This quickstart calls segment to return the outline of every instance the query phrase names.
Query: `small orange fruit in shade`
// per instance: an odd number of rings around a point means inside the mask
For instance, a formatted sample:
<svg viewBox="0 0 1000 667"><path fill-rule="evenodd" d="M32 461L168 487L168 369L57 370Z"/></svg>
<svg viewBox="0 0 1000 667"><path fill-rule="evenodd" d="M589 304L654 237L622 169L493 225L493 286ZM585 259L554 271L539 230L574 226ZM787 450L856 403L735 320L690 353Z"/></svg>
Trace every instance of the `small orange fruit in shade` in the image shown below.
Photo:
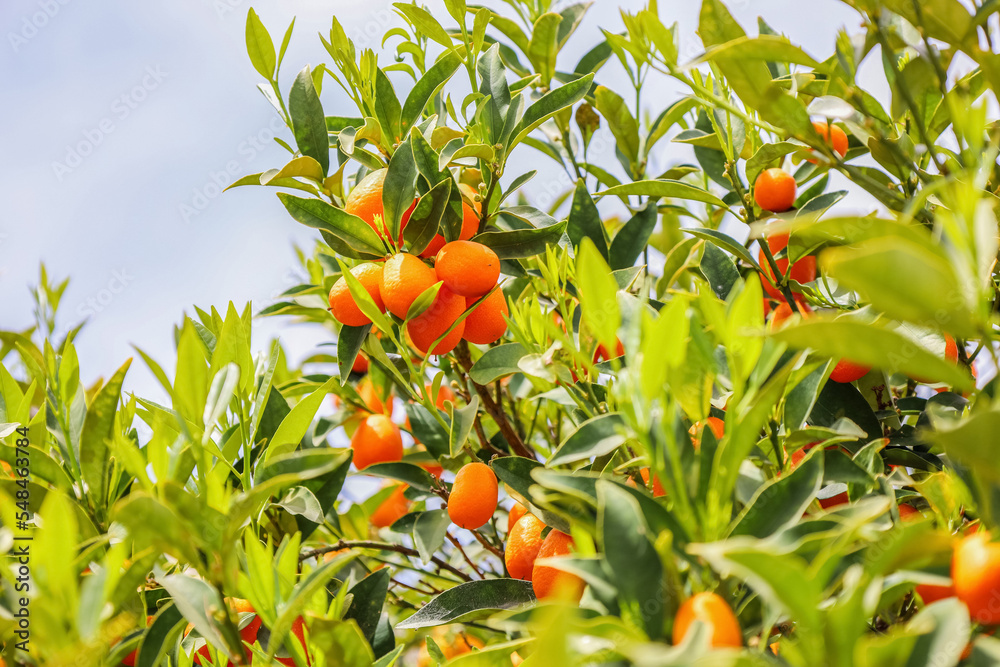
<svg viewBox="0 0 1000 667"><path fill-rule="evenodd" d="M817 121L813 123L814 129L833 150L842 157L847 154L849 141L847 136L843 129L828 122ZM809 157L808 162L816 164L818 160Z"/></svg>
<svg viewBox="0 0 1000 667"><path fill-rule="evenodd" d="M812 256L806 256L795 262L788 277L801 284L806 284L816 280L816 258ZM762 279L762 285L766 293L775 299L784 300L783 294L771 284L776 280L764 252L760 250L758 256L759 263L770 281ZM775 256L787 247L789 239L789 233L778 233L769 235L766 240L771 253ZM775 263L782 276L788 271L789 259L785 258L775 259Z"/></svg>
<svg viewBox="0 0 1000 667"><path fill-rule="evenodd" d="M122 660L122 664L128 667L134 667L137 654L137 649L132 651ZM149 627L155 616L147 616L146 618L145 627ZM3 667L5 663L1 657L0 660L0 667Z"/></svg>
<svg viewBox="0 0 1000 667"><path fill-rule="evenodd" d="M348 548L344 548L325 553L323 556L323 561L328 562L345 553L349 553L350 549Z"/></svg>
<svg viewBox="0 0 1000 667"><path fill-rule="evenodd" d="M508 532L513 529L516 523L525 515L527 511L525 507L519 503L515 502L509 511L508 516Z"/></svg>
<svg viewBox="0 0 1000 667"><path fill-rule="evenodd" d="M411 305L422 293L438 282L435 271L416 256L406 253L397 253L385 262L380 290L383 302L388 311L404 320Z"/></svg>
<svg viewBox="0 0 1000 667"><path fill-rule="evenodd" d="M986 625L1000 624L1000 543L991 542L989 533L980 532L963 538L954 548L952 562L952 578L956 596L969 608L971 618L976 622Z"/></svg>
<svg viewBox="0 0 1000 667"><path fill-rule="evenodd" d="M465 329L463 335L464 339L474 344L486 345L497 341L506 333L508 326L506 319L510 312L502 289L498 289L485 298L469 297L466 301L466 309L475 307L464 320Z"/></svg>
<svg viewBox="0 0 1000 667"><path fill-rule="evenodd" d="M469 199L474 201L473 207L463 201L463 217L462 228L458 240L466 241L473 238L477 233L480 220L481 204L473 200L477 192L470 186L464 183L459 185L460 190ZM435 257L440 250L446 243L443 235L437 234L428 245L426 249L420 253L421 257L426 258Z"/></svg>
<svg viewBox="0 0 1000 667"><path fill-rule="evenodd" d="M658 477L654 475L653 476L652 488L654 497L661 497L667 494L666 493ZM640 471L643 480L648 487L649 484L650 472L649 468L644 467Z"/></svg>
<svg viewBox="0 0 1000 667"><path fill-rule="evenodd" d="M840 383L849 383L858 380L867 375L871 368L868 366L861 365L847 360L840 360L831 373L830 378L832 381Z"/></svg>
<svg viewBox="0 0 1000 667"><path fill-rule="evenodd" d="M390 526L405 515L409 510L410 506L410 502L404 495L406 488L406 484L400 484L395 489L379 506L372 514L370 518L372 525L378 528L384 528Z"/></svg>
<svg viewBox="0 0 1000 667"><path fill-rule="evenodd" d="M465 464L456 475L448 501L447 508L451 521L460 527L472 530L477 529L489 522L496 510L498 499L498 483L495 475L489 466L480 462Z"/></svg>
<svg viewBox="0 0 1000 667"><path fill-rule="evenodd" d="M440 479L444 471L443 467L441 465L434 463L424 463L420 464L423 469L436 479Z"/></svg>
<svg viewBox="0 0 1000 667"><path fill-rule="evenodd" d="M422 313L407 323L406 330L414 347L422 353L439 355L446 354L455 348L461 340L466 328L466 320L456 323L466 309L466 298L454 293L446 286L442 286L431 305ZM440 338L440 343L433 345Z"/></svg>
<svg viewBox="0 0 1000 667"><path fill-rule="evenodd" d="M953 585L943 585L919 584L914 588L915 592L923 601L926 606L940 600L950 598L955 596L955 591Z"/></svg>
<svg viewBox="0 0 1000 667"><path fill-rule="evenodd" d="M438 627L431 631L431 636L440 649L446 659L450 659L484 648L485 644L477 637L463 633L456 633L451 639L446 629ZM417 663L418 667L429 667L434 664L427 649L425 640L420 650Z"/></svg>
<svg viewBox="0 0 1000 667"><path fill-rule="evenodd" d="M954 363L958 361L958 349L956 341L951 335L947 334L945 336L945 359Z"/></svg>
<svg viewBox="0 0 1000 667"><path fill-rule="evenodd" d="M778 213L791 209L795 201L797 188L795 178L787 172L778 168L772 168L764 171L757 178L754 185L754 200L762 210Z"/></svg>
<svg viewBox="0 0 1000 667"><path fill-rule="evenodd" d="M699 621L710 627L711 647L716 648L731 647L738 648L742 646L742 632L737 619L727 602L716 593L702 592L691 597L682 604L675 617L673 629L673 644L680 644L695 621Z"/></svg>
<svg viewBox="0 0 1000 667"><path fill-rule="evenodd" d="M504 555L505 563L511 577L524 580L531 580L534 563L543 541L542 533L546 525L533 515L525 513L510 531Z"/></svg>
<svg viewBox="0 0 1000 667"><path fill-rule="evenodd" d="M388 170L384 168L369 173L357 184L346 199L344 209L348 213L355 215L363 220L383 238L388 237L388 228L384 221L384 212L382 198L384 180ZM399 245L402 245L402 231L408 222L416 203L415 201L408 210L403 213L401 220ZM377 227L376 215L383 219L381 227Z"/></svg>
<svg viewBox="0 0 1000 667"><path fill-rule="evenodd" d="M523 663L524 659L516 652L512 652L510 656L512 667L517 667Z"/></svg>
<svg viewBox="0 0 1000 667"><path fill-rule="evenodd" d="M459 240L448 243L437 253L435 261L435 270L438 278L455 293L468 297L482 296L491 290L496 284L500 275L500 261L494 251L485 245L476 242Z"/></svg>
<svg viewBox="0 0 1000 667"><path fill-rule="evenodd" d="M540 600L558 596L578 602L582 596L585 586L585 582L577 576L540 563L544 559L569 555L572 551L574 544L572 538L568 535L554 529L547 534L540 547L533 567L531 579L535 596Z"/></svg>
<svg viewBox="0 0 1000 667"><path fill-rule="evenodd" d="M237 598L227 598L226 601L232 611L237 614L254 613L254 617L244 626L239 631L241 639L246 645L251 646L256 642L257 636L262 623L261 619L256 613L249 601ZM211 659L208 644L200 648L194 657L194 663L198 665L209 664ZM246 663L250 664L252 660L252 651L247 647ZM193 624L188 624L183 636L188 635L193 628ZM232 667L235 663L229 661L228 665ZM207 663L201 663L201 658L205 659Z"/></svg>
<svg viewBox="0 0 1000 667"><path fill-rule="evenodd" d="M707 424L717 440L721 440L724 435L725 429L725 425L724 421L716 417L708 417L707 419L695 423L688 431L695 449L700 448L701 434Z"/></svg>
<svg viewBox="0 0 1000 667"><path fill-rule="evenodd" d="M902 521L915 521L922 518L922 513L911 505L902 502L898 507L899 514Z"/></svg>
<svg viewBox="0 0 1000 667"><path fill-rule="evenodd" d="M775 308L768 327L772 331L780 329L784 323L792 317L795 313L787 301L781 300L779 304ZM812 310L805 301L796 298L795 303L798 308L800 316L805 317L811 314Z"/></svg>
<svg viewBox="0 0 1000 667"><path fill-rule="evenodd" d="M351 370L355 373L366 373L369 369L369 361L367 356L360 352L355 359Z"/></svg>
<svg viewBox="0 0 1000 667"><path fill-rule="evenodd" d="M371 323L371 319L363 313L351 294L345 279L341 277L334 284L329 294L328 300L332 315L337 321L346 326L363 326ZM358 280L368 293L380 311L385 312L385 308L380 290L380 286L383 280L383 267L374 263L365 263L351 269L351 274Z"/></svg>
<svg viewBox="0 0 1000 667"><path fill-rule="evenodd" d="M399 429L388 416L381 414L375 414L367 416L356 430L351 441L351 446L353 450L353 462L358 470L362 470L373 464L398 461L402 459L403 449L401 434Z"/></svg>
<svg viewBox="0 0 1000 667"><path fill-rule="evenodd" d="M435 405L439 410L444 410L446 401L454 402L455 398L454 392L451 389L446 383L442 383L435 398ZM426 384L425 387L426 395L429 396L433 390L433 384Z"/></svg>
<svg viewBox="0 0 1000 667"><path fill-rule="evenodd" d="M366 377L359 382L356 388L358 393L371 413L384 413L391 416L393 411L393 403L391 395L386 397L385 402L380 398L378 392L370 378Z"/></svg>
<svg viewBox="0 0 1000 667"><path fill-rule="evenodd" d="M832 509L849 503L849 497L847 492L841 492L830 497L824 498L817 498L820 505L824 510Z"/></svg>
<svg viewBox="0 0 1000 667"><path fill-rule="evenodd" d="M624 344L618 339L616 343L614 356L610 355L608 349L602 344L598 344L594 354L593 360L595 364L623 356L625 353Z"/></svg>
<svg viewBox="0 0 1000 667"><path fill-rule="evenodd" d="M305 638L304 625L303 617L299 616L293 622L291 629L292 633L299 641L304 653L306 653L307 665L311 665L311 659L309 655ZM280 663L289 667L295 667L294 659L289 658L274 658Z"/></svg>

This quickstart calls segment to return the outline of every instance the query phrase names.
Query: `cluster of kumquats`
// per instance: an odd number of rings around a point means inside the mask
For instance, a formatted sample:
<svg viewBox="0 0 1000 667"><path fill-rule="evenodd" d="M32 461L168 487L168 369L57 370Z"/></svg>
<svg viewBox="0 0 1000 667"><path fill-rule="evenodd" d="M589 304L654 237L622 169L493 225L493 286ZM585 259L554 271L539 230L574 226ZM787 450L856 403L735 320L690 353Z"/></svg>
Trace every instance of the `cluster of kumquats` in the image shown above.
<svg viewBox="0 0 1000 667"><path fill-rule="evenodd" d="M462 340L481 345L497 342L507 330L508 305L498 283L501 261L489 247L470 240L478 230L480 216L474 190L466 184L461 184L462 195L474 202L463 204L463 223L459 239L448 243L439 233L419 255L406 252L391 254L381 261L362 263L350 269L382 313L389 312L404 323L406 335L411 345L422 354L442 355L452 351ZM389 238L383 222L382 192L386 169L367 175L351 192L345 203L344 210L362 219L385 239ZM353 298L345 278L340 277L329 292L329 304L332 315L341 325L357 327L372 323ZM430 304L411 310L418 298L432 289L438 290ZM401 219L401 230L409 222L412 206ZM401 237L394 245L401 249L404 245Z"/></svg>

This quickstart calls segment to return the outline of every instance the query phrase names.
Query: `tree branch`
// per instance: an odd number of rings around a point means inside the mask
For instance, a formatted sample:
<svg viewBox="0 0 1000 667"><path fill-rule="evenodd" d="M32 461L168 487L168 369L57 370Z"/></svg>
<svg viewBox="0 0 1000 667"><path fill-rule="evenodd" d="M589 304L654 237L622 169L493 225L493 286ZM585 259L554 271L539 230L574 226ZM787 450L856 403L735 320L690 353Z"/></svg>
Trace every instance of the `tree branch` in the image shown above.
<svg viewBox="0 0 1000 667"><path fill-rule="evenodd" d="M335 551L354 548L363 549L371 549L398 553L409 556L419 556L419 552L415 549L390 543L373 541L350 541L340 540L337 544L312 550L300 555L299 562ZM437 557L432 555L430 561L440 568L458 576L464 581L473 581L472 577Z"/></svg>

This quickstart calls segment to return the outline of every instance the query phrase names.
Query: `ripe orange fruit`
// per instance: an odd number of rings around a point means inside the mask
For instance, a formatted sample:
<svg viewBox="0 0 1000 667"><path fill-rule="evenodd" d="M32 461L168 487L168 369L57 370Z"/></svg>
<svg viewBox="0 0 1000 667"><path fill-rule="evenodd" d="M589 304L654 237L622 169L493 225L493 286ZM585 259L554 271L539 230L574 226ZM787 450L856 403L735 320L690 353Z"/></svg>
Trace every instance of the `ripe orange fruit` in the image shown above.
<svg viewBox="0 0 1000 667"><path fill-rule="evenodd" d="M958 349L956 341L950 334L945 334L945 341L946 345L945 350L945 359L953 363L957 363L958 359Z"/></svg>
<svg viewBox="0 0 1000 667"><path fill-rule="evenodd" d="M353 451L353 462L358 470L362 470L373 464L401 460L403 455L403 448L400 430L385 414L374 414L367 417L359 426L352 437L351 444Z"/></svg>
<svg viewBox="0 0 1000 667"><path fill-rule="evenodd" d="M311 657L309 656L304 632L304 621L302 616L298 616L293 622L291 629L292 634L297 637L303 650L306 655L307 665L311 665ZM295 662L291 657L285 658L274 658L280 663L289 667L295 667Z"/></svg>
<svg viewBox="0 0 1000 667"><path fill-rule="evenodd" d="M737 648L742 646L742 632L737 619L727 602L716 593L702 592L691 597L681 605L674 620L673 633L673 642L676 646L682 642L690 627L697 620L710 627L712 648L732 647Z"/></svg>
<svg viewBox="0 0 1000 667"><path fill-rule="evenodd" d="M391 395L387 396L384 404L383 402L369 377L364 377L358 384L356 388L358 393L371 413L383 413L391 416L393 412L393 403Z"/></svg>
<svg viewBox="0 0 1000 667"><path fill-rule="evenodd" d="M847 492L843 492L827 498L817 499L820 505L825 511L839 506L845 505L849 503L849 497Z"/></svg>
<svg viewBox="0 0 1000 667"><path fill-rule="evenodd" d="M473 200L477 192L469 185L463 183L458 186L466 198L474 201L473 207L463 201L463 220L459 240L469 240L477 234L480 220L481 204ZM424 258L435 257L440 250L447 243L443 235L437 234L420 255Z"/></svg>
<svg viewBox="0 0 1000 667"><path fill-rule="evenodd" d="M384 528L390 526L407 513L410 507L410 502L404 495L406 488L406 484L400 484L379 506L371 516L371 524L377 528Z"/></svg>
<svg viewBox="0 0 1000 667"><path fill-rule="evenodd" d="M455 398L454 392L451 389L446 383L442 383L435 398L435 405L438 409L443 410L445 409L445 402L448 401L454 402ZM426 384L425 389L426 395L429 397L433 389L433 384Z"/></svg>
<svg viewBox="0 0 1000 667"><path fill-rule="evenodd" d="M513 578L531 581L534 562L543 541L542 533L546 525L532 514L525 514L514 526L510 531L504 555L505 561L509 574Z"/></svg>
<svg viewBox="0 0 1000 667"><path fill-rule="evenodd" d="M447 286L442 286L430 307L418 316L407 323L406 329L413 346L421 352L439 355L446 354L455 348L461 340L466 328L465 320L460 322L431 350L433 343L447 333L466 310L466 298L453 293Z"/></svg>
<svg viewBox="0 0 1000 667"><path fill-rule="evenodd" d="M510 532L518 521L525 515L527 511L525 507L516 501L509 511L508 516L508 532Z"/></svg>
<svg viewBox="0 0 1000 667"><path fill-rule="evenodd" d="M898 505L898 510L902 521L913 521L918 520L923 517L922 513L911 505L904 503Z"/></svg>
<svg viewBox="0 0 1000 667"><path fill-rule="evenodd" d="M774 310L768 329L772 331L778 330L783 324L795 314L793 310L787 301L782 300ZM799 310L800 316L805 317L813 312L806 302L800 299L796 298L795 302Z"/></svg>
<svg viewBox="0 0 1000 667"><path fill-rule="evenodd" d="M502 289L498 289L485 298L469 297L466 301L466 308L474 308L464 321L465 326L463 335L464 339L471 343L483 345L493 343L503 337L507 330L508 326L506 319L509 315L509 309Z"/></svg>
<svg viewBox="0 0 1000 667"><path fill-rule="evenodd" d="M615 354L611 355L607 349L602 343L598 345L594 354L593 360L595 364L623 356L625 353L624 344L619 340L617 340Z"/></svg>
<svg viewBox="0 0 1000 667"><path fill-rule="evenodd" d="M416 256L406 253L399 253L386 260L382 276L381 293L384 304L388 311L404 320L410 307L419 295L438 282L435 271Z"/></svg>
<svg viewBox="0 0 1000 667"><path fill-rule="evenodd" d="M658 477L653 474L653 479L652 488L654 497L661 497L667 494L666 493ZM649 484L650 472L649 468L645 467L640 470L640 474L647 487Z"/></svg>
<svg viewBox="0 0 1000 667"><path fill-rule="evenodd" d="M367 373L369 369L369 361L367 356L362 353L359 353L354 362L351 371L354 373Z"/></svg>
<svg viewBox="0 0 1000 667"><path fill-rule="evenodd" d="M437 277L450 289L457 294L468 297L483 296L495 286L500 275L500 261L494 251L485 245L471 241L458 240L445 244L436 255L435 266Z"/></svg>
<svg viewBox="0 0 1000 667"><path fill-rule="evenodd" d="M574 544L572 539L569 535L553 529L548 533L539 549L533 569L531 579L535 596L540 600L557 596L561 596L578 602L583 593L585 582L577 576L537 562L544 559L570 555Z"/></svg>
<svg viewBox="0 0 1000 667"><path fill-rule="evenodd" d="M817 121L812 124L816 131L823 139L826 144L832 147L834 151L842 157L846 155L849 143L848 138L844 130L838 126L828 122ZM809 157L808 162L816 164L818 160Z"/></svg>
<svg viewBox="0 0 1000 667"><path fill-rule="evenodd" d="M457 474L447 504L448 513L452 522L463 528L474 530L488 523L496 510L498 498L498 483L495 475L488 465L478 462L466 464Z"/></svg>
<svg viewBox="0 0 1000 667"><path fill-rule="evenodd" d="M761 209L777 213L787 211L794 205L796 194L796 182L793 176L784 170L777 168L771 168L761 173L757 178L754 185L754 200Z"/></svg>
<svg viewBox="0 0 1000 667"><path fill-rule="evenodd" d="M848 383L853 382L867 375L871 369L870 367L857 364L848 360L840 360L831 373L830 378L832 381L840 383Z"/></svg>
<svg viewBox="0 0 1000 667"><path fill-rule="evenodd" d="M346 280L342 276L334 284L330 291L328 299L331 312L336 320L346 326L363 326L371 323L371 319L364 314L355 301L349 290ZM383 268L377 264L368 262L357 266L350 270L352 274L361 284L381 311L386 312L380 290L383 277Z"/></svg>
<svg viewBox="0 0 1000 667"><path fill-rule="evenodd" d="M812 256L806 256L795 262L788 277L803 285L816 280L816 258ZM770 234L766 239L773 257L788 246L789 237L787 233ZM763 270L772 282L776 282L774 275L763 251L760 249L758 260ZM767 293L774 299L784 300L783 294L768 281L762 279L762 285ZM774 260L783 277L788 271L788 257Z"/></svg>
<svg viewBox="0 0 1000 667"><path fill-rule="evenodd" d="M384 180L388 170L384 168L369 173L357 184L346 199L344 209L345 211L362 219L383 238L388 237L388 228L384 221L384 214L382 198ZM402 246L402 231L408 222L416 203L416 201L401 217L400 236L397 244ZM381 227L376 227L375 215L383 219Z"/></svg>
<svg viewBox="0 0 1000 667"><path fill-rule="evenodd" d="M689 435L691 436L692 444L696 450L700 447L701 435L707 425L717 440L721 440L725 431L725 425L724 421L716 417L708 417L707 419L695 423L689 430Z"/></svg>
<svg viewBox="0 0 1000 667"><path fill-rule="evenodd" d="M940 600L950 598L955 596L955 591L953 586L949 585L944 586L927 584L918 584L915 588L915 593L919 595L926 606Z"/></svg>
<svg viewBox="0 0 1000 667"><path fill-rule="evenodd" d="M969 609L970 615L974 621L986 625L1000 624L1000 543L991 542L989 533L981 532L963 538L955 547L951 566L953 583L956 595Z"/></svg>
<svg viewBox="0 0 1000 667"><path fill-rule="evenodd" d="M440 649L446 659L450 659L480 649L484 648L485 644L477 637L463 633L456 633L451 639L445 628L438 627L431 630L431 636ZM433 663L427 649L425 641L422 645L419 653L417 663L418 667L430 667Z"/></svg>
<svg viewBox="0 0 1000 667"><path fill-rule="evenodd" d="M252 652L249 647L255 644L262 621L248 600L236 598L226 598L226 602L232 611L238 615L248 613L255 614L248 624L242 627L239 632L241 640L248 646L246 650L246 663L250 664L252 660ZM208 664L211 660L208 644L200 648L194 657L194 664L203 665L201 658L205 659ZM193 624L189 624L183 633L186 637L193 628ZM229 660L228 667L234 667L235 663Z"/></svg>

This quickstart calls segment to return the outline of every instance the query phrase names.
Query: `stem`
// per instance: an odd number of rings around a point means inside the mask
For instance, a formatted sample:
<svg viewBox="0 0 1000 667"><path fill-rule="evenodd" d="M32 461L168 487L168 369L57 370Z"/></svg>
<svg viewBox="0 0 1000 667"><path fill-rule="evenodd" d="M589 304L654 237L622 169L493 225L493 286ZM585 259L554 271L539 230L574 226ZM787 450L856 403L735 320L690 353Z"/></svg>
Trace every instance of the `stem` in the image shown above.
<svg viewBox="0 0 1000 667"><path fill-rule="evenodd" d="M485 575L468 555L459 541L454 536L449 533L446 533L446 537L461 554L466 563L480 576L480 578L485 580Z"/></svg>
<svg viewBox="0 0 1000 667"><path fill-rule="evenodd" d="M338 543L330 546L318 548L301 554L299 558L300 562L335 551L346 549L371 549L398 553L409 556L419 556L418 550L399 545L375 541L349 541L341 539ZM466 582L474 580L470 576L446 562L435 556L431 556L430 560L440 568L452 573Z"/></svg>
<svg viewBox="0 0 1000 667"><path fill-rule="evenodd" d="M469 381L479 396L485 410L496 423L513 452L518 456L535 459L535 454L524 442L511 425L504 412L502 406L496 404L487 388L477 383L469 376ZM466 374L473 366L467 342L463 340L456 349L455 354L460 367Z"/></svg>

